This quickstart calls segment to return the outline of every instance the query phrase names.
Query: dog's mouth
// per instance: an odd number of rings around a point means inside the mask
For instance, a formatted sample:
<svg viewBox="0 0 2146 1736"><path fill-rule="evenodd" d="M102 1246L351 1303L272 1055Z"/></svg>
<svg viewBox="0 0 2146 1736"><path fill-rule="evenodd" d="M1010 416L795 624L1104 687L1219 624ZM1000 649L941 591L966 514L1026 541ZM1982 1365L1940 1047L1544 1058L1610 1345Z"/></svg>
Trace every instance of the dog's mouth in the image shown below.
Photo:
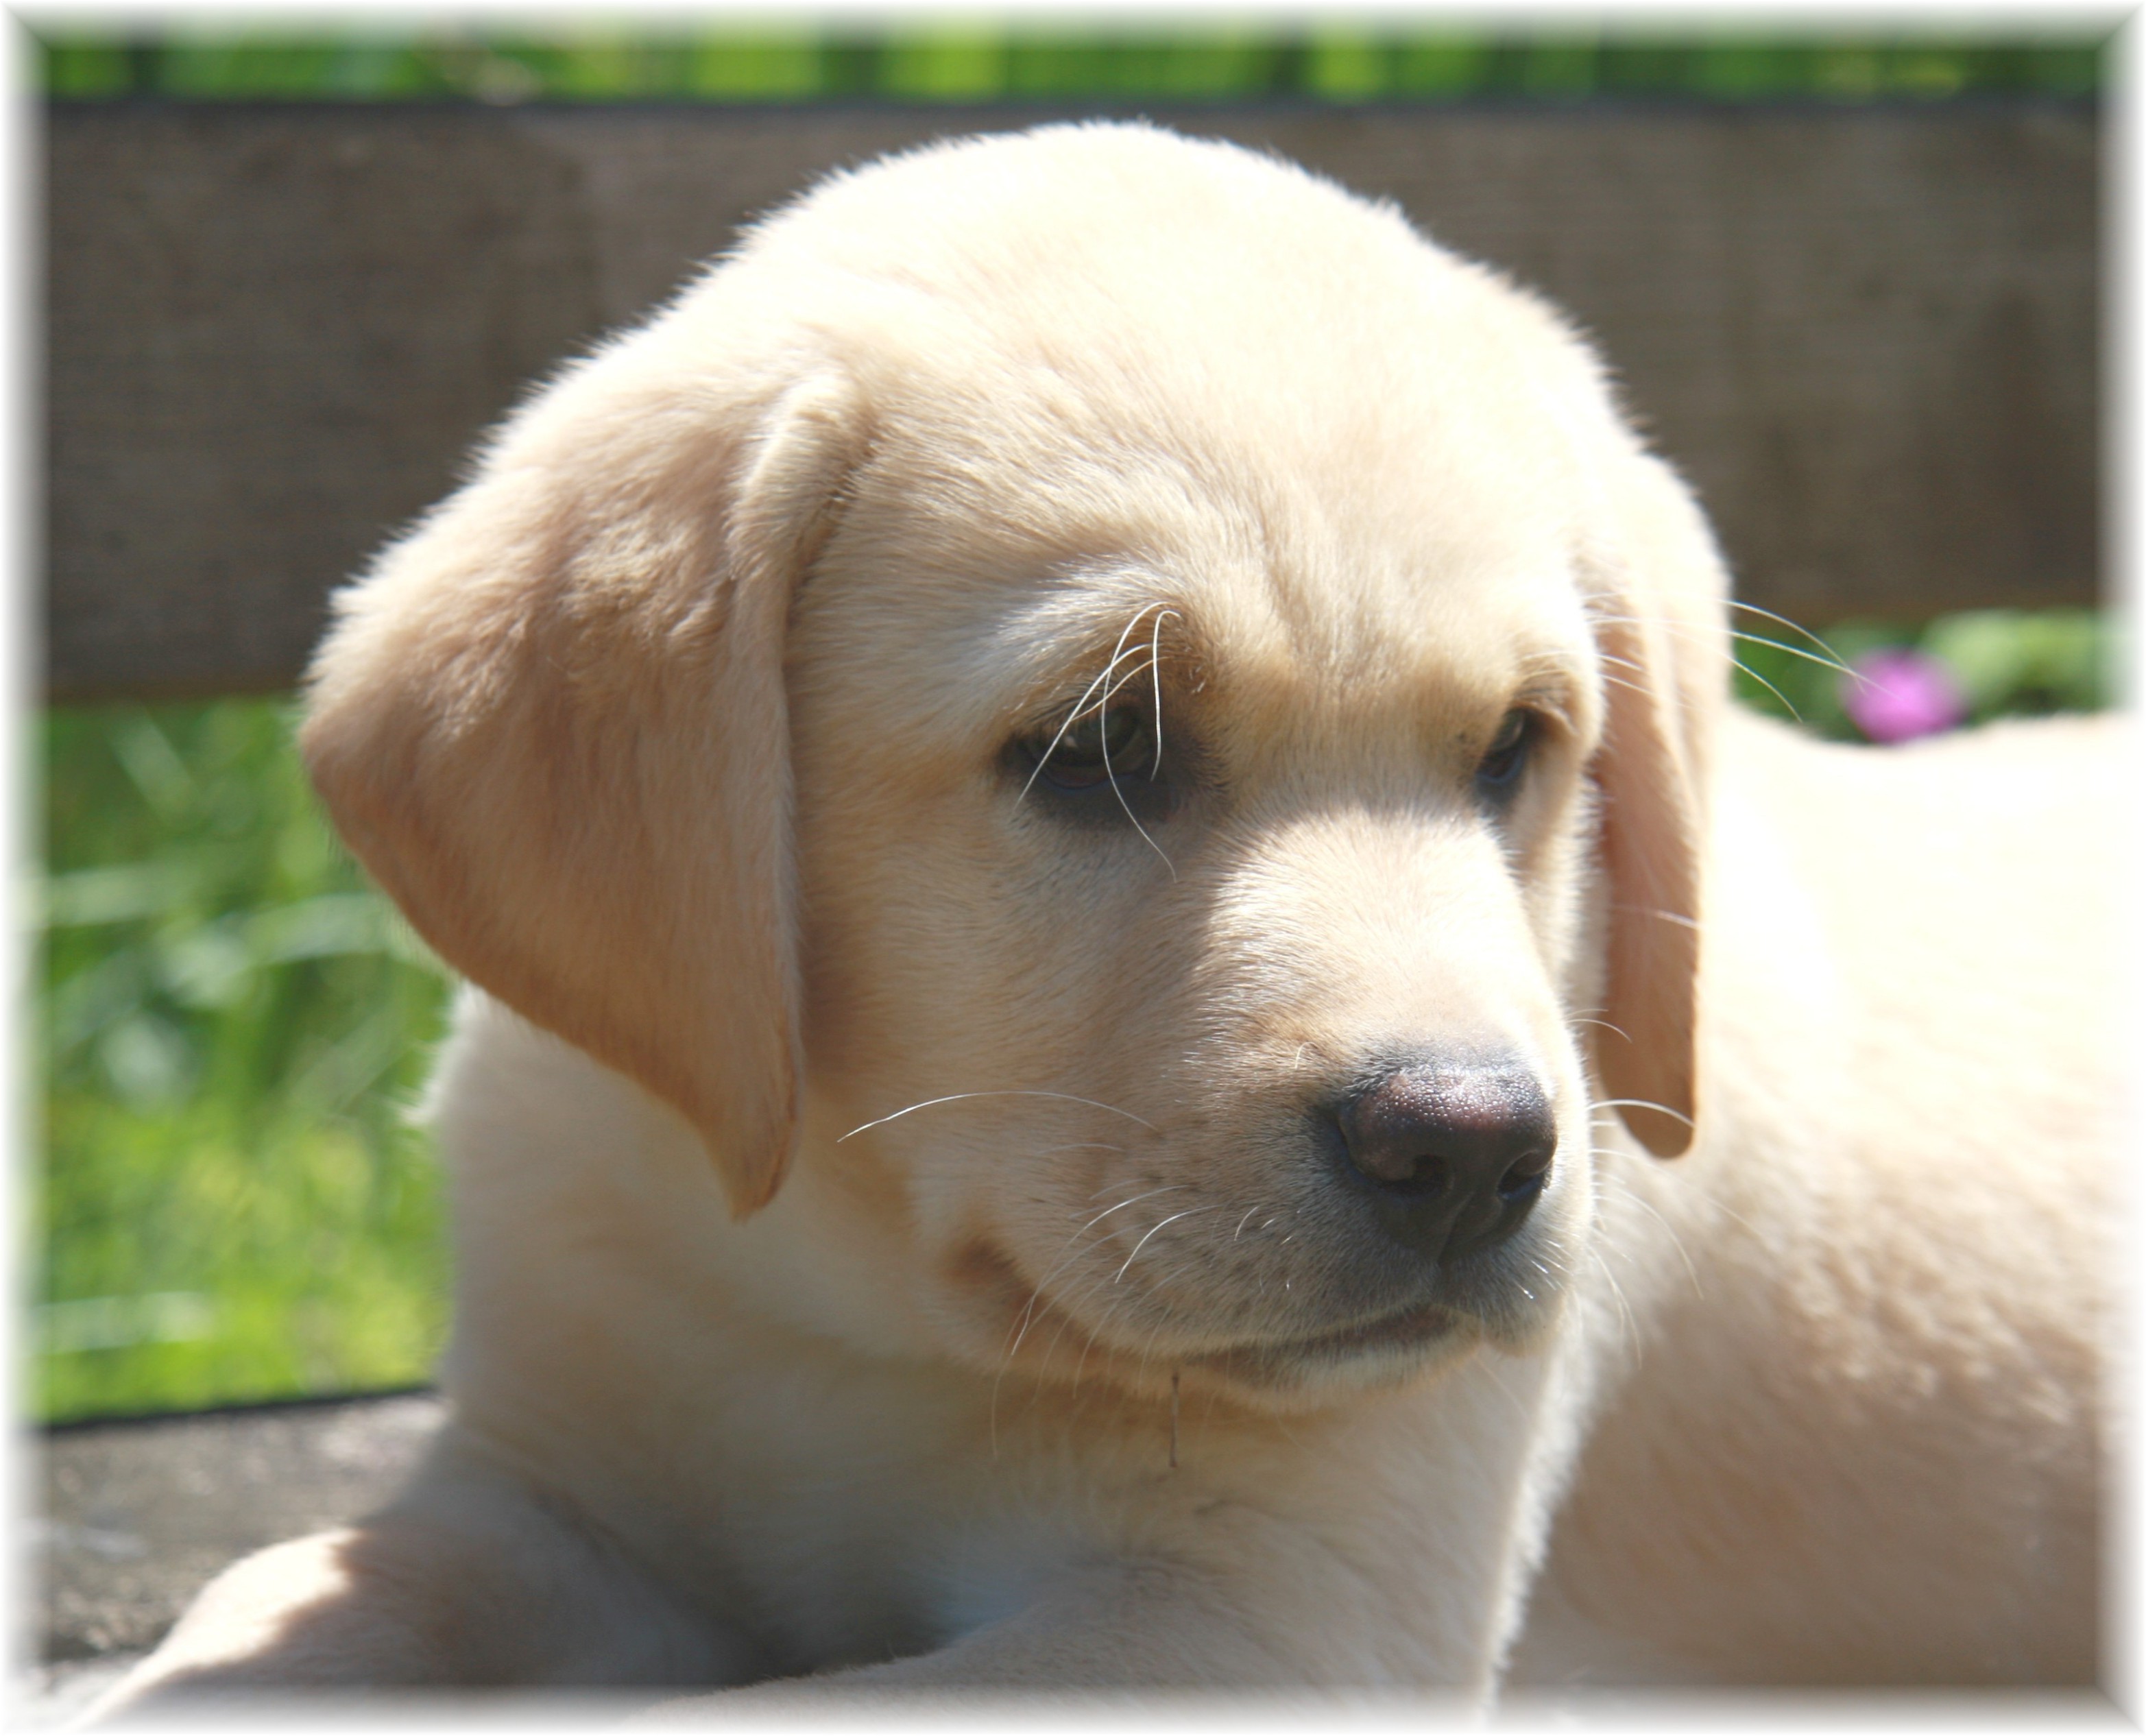
<svg viewBox="0 0 2146 1736"><path fill-rule="evenodd" d="M1464 1353L1486 1337L1497 1337L1496 1327L1470 1309L1419 1296L1398 1307L1345 1324L1258 1338L1185 1354L1171 1360L1242 1386L1268 1389L1305 1385L1329 1374L1356 1379L1387 1371L1396 1375ZM1080 1364L1113 1354L1108 1341L1022 1278L1016 1265L995 1245L981 1241L968 1244L946 1272L974 1300L986 1302L989 1314L1013 1322L1005 1349L1016 1359L1023 1344L1049 1353L1051 1360L1076 1345Z"/></svg>
<svg viewBox="0 0 2146 1736"><path fill-rule="evenodd" d="M1472 1315L1440 1302L1423 1302L1351 1324L1290 1339L1250 1343L1187 1358L1186 1362L1238 1382L1260 1386L1300 1384L1324 1372L1340 1372L1352 1364L1380 1363L1420 1365L1427 1354L1450 1355L1472 1346L1484 1336L1484 1324Z"/></svg>

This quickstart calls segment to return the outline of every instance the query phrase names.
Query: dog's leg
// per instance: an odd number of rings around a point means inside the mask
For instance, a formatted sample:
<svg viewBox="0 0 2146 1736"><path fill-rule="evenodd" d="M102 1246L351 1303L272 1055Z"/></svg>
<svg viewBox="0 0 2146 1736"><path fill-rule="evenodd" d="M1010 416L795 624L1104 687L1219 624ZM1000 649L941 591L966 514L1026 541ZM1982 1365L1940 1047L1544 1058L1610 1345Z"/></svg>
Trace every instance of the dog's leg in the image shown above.
<svg viewBox="0 0 2146 1736"><path fill-rule="evenodd" d="M971 1631L935 1651L882 1663L761 1683L747 1689L672 1700L645 1715L643 1722L689 1724L734 1715L748 1707L812 1698L951 1689L1041 1693L1110 1689L1301 1688L1320 1674L1316 1645L1304 1645L1305 1635L1267 1633L1256 1618L1235 1604L1211 1574L1163 1562L1115 1562L1063 1572L1018 1612Z"/></svg>
<svg viewBox="0 0 2146 1736"><path fill-rule="evenodd" d="M88 1721L175 1708L207 1695L260 1689L302 1691L362 1685L416 1688L491 1685L656 1687L748 1679L763 1670L745 1649L691 1618L596 1537L503 1478L466 1471L427 1476L389 1509L360 1524L272 1547L239 1561L207 1587L158 1649L91 1710Z"/></svg>
<svg viewBox="0 0 2146 1736"><path fill-rule="evenodd" d="M961 1609L996 1612L966 1627L951 1619L938 1648L911 1656L753 1684L745 1701L916 1690L1397 1689L1449 1695L1455 1710L1487 1711L1578 1431L1571 1408L1585 1396L1576 1348L1561 1344L1540 1357L1480 1359L1429 1395L1357 1412L1346 1438L1328 1438L1265 1496L1194 1484L1179 1506L1146 1509L1142 1536L1130 1529L1095 1537L1093 1554L1063 1546L1055 1565L1025 1552L1017 1539L977 1547L976 1560L1003 1562L1006 1574L971 1582ZM663 1719L726 1715L741 1704L736 1690L677 1701L649 1715Z"/></svg>

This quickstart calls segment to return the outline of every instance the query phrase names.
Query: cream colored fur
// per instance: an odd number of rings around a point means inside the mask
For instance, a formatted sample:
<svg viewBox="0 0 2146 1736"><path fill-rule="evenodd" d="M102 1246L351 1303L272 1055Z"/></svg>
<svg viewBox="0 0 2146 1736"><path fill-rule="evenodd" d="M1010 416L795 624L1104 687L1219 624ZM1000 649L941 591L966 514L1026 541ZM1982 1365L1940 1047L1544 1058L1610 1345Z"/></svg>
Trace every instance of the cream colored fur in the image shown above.
<svg viewBox="0 0 2146 1736"><path fill-rule="evenodd" d="M470 979L432 1102L455 1195L458 1295L446 1436L409 1492L379 1516L231 1569L105 1710L143 1709L232 1687L499 1683L816 1692L835 1684L1421 1686L1486 1704L1501 1681L2083 1682L2095 1672L2099 1369L2113 1082L2108 725L2009 727L1899 752L1819 747L1727 710L1722 571L1690 498L1619 421L1586 349L1542 306L1298 170L1138 127L1087 127L937 147L824 183L642 327L568 370L507 424L474 479L348 591L315 671L306 751L337 822L422 933ZM1493 1043L1527 1060L1556 1113L1560 1151L1541 1200L1434 1331L1382 1313L1372 1250L1331 1212L1305 1106L1387 1052ZM1113 661L1178 752L1178 809L1069 819L1007 746L1065 717ZM1520 796L1493 813L1475 768L1511 706L1542 719Z"/></svg>

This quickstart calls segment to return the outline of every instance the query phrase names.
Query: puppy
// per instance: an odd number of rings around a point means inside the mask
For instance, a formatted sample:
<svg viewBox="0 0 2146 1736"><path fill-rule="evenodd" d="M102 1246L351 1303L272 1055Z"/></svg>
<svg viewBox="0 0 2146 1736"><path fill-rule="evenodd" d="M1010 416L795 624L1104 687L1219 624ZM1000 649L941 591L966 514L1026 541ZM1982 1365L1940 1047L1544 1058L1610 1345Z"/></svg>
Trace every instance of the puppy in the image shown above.
<svg viewBox="0 0 2146 1736"><path fill-rule="evenodd" d="M2110 1110L2106 729L2059 725L1881 754L1815 746L1726 710L1723 567L1692 499L1624 425L1588 349L1543 305L1298 169L1138 126L1080 126L933 147L823 182L643 326L561 373L492 440L477 474L347 591L313 672L305 753L343 836L469 989L432 1101L455 1194L458 1311L443 1375L452 1419L408 1492L362 1524L267 1550L222 1576L107 1709L246 1686L500 1684L795 1690L881 1684L1424 1687L1480 1706L1516 1681L2082 1683L2094 1674L2099 1262Z"/></svg>

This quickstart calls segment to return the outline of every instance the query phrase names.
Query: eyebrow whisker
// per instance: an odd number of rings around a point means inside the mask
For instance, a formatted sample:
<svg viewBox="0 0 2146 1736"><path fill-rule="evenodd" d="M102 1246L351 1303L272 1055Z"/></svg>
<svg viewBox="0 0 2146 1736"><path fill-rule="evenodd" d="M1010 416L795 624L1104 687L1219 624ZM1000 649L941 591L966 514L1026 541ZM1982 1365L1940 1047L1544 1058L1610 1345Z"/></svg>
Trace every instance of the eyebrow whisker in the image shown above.
<svg viewBox="0 0 2146 1736"><path fill-rule="evenodd" d="M1110 759L1107 728L1101 732L1100 741L1105 780L1132 827L1163 861L1173 880L1176 878L1173 862L1140 823L1120 786ZM1125 642L1150 610L1163 610L1166 606L1150 604L1145 606L1125 626L1105 673L1115 667L1124 653ZM1158 642L1161 616L1158 613L1156 626ZM1155 751L1159 765L1160 738ZM1156 676L1158 696L1160 691L1159 671Z"/></svg>
<svg viewBox="0 0 2146 1736"><path fill-rule="evenodd" d="M1163 746L1163 712L1160 669L1160 637L1163 622L1177 612L1165 606L1156 613L1150 644L1148 668L1153 681L1154 696L1154 755L1149 776L1150 782L1160 775Z"/></svg>
<svg viewBox="0 0 2146 1736"><path fill-rule="evenodd" d="M1105 706L1116 689L1111 680L1125 653L1126 641L1140 622L1151 610L1167 609L1166 604L1150 603L1138 611L1121 632L1105 666L1082 691L1024 784L1020 796L1024 799L1067 732L1090 710L1090 701L1100 687L1105 691L1098 705Z"/></svg>

